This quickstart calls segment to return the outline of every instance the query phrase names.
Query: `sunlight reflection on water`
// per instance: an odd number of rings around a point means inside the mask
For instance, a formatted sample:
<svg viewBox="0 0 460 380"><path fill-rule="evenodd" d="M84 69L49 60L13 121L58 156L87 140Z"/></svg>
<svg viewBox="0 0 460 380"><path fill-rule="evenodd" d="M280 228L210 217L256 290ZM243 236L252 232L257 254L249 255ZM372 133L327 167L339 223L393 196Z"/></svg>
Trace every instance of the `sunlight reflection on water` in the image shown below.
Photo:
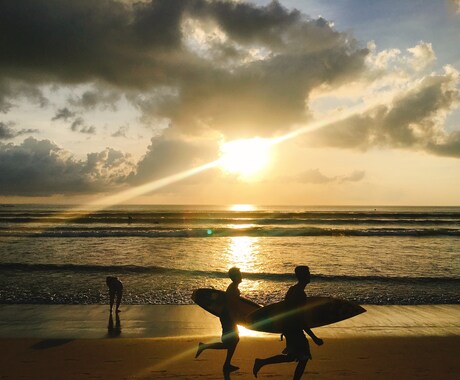
<svg viewBox="0 0 460 380"><path fill-rule="evenodd" d="M231 237L227 249L227 260L230 267L235 266L240 268L242 272L250 272L254 271L255 265L259 251L259 239L256 237L239 236L235 237Z"/></svg>

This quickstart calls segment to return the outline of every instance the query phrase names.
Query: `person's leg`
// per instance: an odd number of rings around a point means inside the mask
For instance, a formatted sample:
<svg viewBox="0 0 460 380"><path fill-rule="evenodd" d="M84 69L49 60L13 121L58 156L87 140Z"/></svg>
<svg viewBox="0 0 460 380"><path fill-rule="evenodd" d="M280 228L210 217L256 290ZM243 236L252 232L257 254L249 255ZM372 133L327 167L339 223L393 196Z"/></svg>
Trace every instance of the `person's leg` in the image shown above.
<svg viewBox="0 0 460 380"><path fill-rule="evenodd" d="M232 339L231 341L227 341L225 344L227 345L227 352L226 359L224 363L224 368L223 366L224 371L234 371L240 368L235 366L231 365L231 360L235 351L239 341L239 337L237 335L236 338Z"/></svg>
<svg viewBox="0 0 460 380"><path fill-rule="evenodd" d="M263 359L257 358L255 360L253 368L253 373L256 378L258 376L257 375L259 371L263 366L271 364L275 364L282 363L291 362L295 360L292 356L288 355L276 355L271 357Z"/></svg>
<svg viewBox="0 0 460 380"><path fill-rule="evenodd" d="M115 292L111 290L109 290L110 306L110 312L112 312L115 296Z"/></svg>
<svg viewBox="0 0 460 380"><path fill-rule="evenodd" d="M116 311L119 312L119 307L121 303L122 298L123 290L119 290L117 293L116 306ZM113 305L113 300L112 303Z"/></svg>
<svg viewBox="0 0 460 380"><path fill-rule="evenodd" d="M299 360L295 370L293 380L300 380L304 372L308 360Z"/></svg>
<svg viewBox="0 0 460 380"><path fill-rule="evenodd" d="M197 351L195 357L196 358L198 358L203 351L209 349L227 349L227 345L221 342L210 343L206 344L206 343L199 342Z"/></svg>
<svg viewBox="0 0 460 380"><path fill-rule="evenodd" d="M222 341L226 346L228 351L226 357L225 363L224 364L224 368L226 365L230 365L231 360L234 353L239 342L239 336L237 331L230 331L222 335Z"/></svg>

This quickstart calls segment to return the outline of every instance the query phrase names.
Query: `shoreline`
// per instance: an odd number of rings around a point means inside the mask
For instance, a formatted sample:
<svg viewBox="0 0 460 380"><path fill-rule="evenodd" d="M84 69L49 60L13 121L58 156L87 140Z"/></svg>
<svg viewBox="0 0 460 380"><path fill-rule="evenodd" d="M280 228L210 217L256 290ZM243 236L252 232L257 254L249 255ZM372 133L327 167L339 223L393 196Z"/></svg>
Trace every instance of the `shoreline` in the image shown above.
<svg viewBox="0 0 460 380"><path fill-rule="evenodd" d="M197 305L122 305L117 321L117 314L113 313L111 321L108 305L0 305L0 338L86 339L103 338L114 336L125 338L196 337L219 337L221 332L219 320ZM367 311L353 318L334 324L314 329L316 333L327 337L396 336L460 336L460 305L363 305ZM240 327L240 336L271 337L275 334L258 333Z"/></svg>

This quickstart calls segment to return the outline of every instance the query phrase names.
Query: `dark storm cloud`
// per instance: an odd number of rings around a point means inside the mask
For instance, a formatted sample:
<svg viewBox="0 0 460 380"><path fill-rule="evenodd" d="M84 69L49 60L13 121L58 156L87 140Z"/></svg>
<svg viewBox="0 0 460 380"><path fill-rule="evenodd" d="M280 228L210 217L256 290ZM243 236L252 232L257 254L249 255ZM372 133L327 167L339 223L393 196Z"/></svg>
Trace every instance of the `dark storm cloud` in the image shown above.
<svg viewBox="0 0 460 380"><path fill-rule="evenodd" d="M0 122L0 140L7 140L12 139L18 136L26 134L36 133L40 132L36 129L26 129L16 130L12 128L10 123L6 123Z"/></svg>
<svg viewBox="0 0 460 380"><path fill-rule="evenodd" d="M23 1L7 0L0 4L0 34L2 38L2 48L0 52L0 59L3 75L41 81L52 80L71 83L89 82L100 79L117 84L140 86L145 82L153 83L155 79L154 71L164 69L161 59L151 56L154 52L175 50L180 44L180 34L179 21L184 7L188 2L173 0L155 1L151 3L137 3L132 6L122 2L107 0L94 1L90 0L65 1L55 0L27 0Z"/></svg>
<svg viewBox="0 0 460 380"><path fill-rule="evenodd" d="M414 88L398 97L388 106L382 105L364 113L353 116L349 118L316 131L308 136L310 143L343 148L349 148L365 150L374 147L390 147L414 149L421 149L439 155L460 157L460 148L458 132L447 134L440 124L439 119L457 105L460 99L455 75L445 75L433 75L425 78Z"/></svg>
<svg viewBox="0 0 460 380"><path fill-rule="evenodd" d="M102 152L88 154L85 161L76 160L58 146L48 140L39 140L29 137L21 145L5 144L0 144L0 195L48 196L54 194L72 194L109 191L122 184L133 168L128 156L112 149L107 149Z"/></svg>
<svg viewBox="0 0 460 380"><path fill-rule="evenodd" d="M305 100L313 87L325 83L331 84L359 74L363 69L367 50L358 48L355 41L347 34L336 32L325 19L311 20L296 10L290 11L275 2L263 7L245 3L197 0L159 0L132 4L108 0L83 0L68 2L53 0L6 1L0 4L0 34L3 38L0 53L0 71L3 76L43 83L107 83L121 91L132 93L160 88L172 88L177 95L144 108L144 112L171 119L173 126L195 134L204 126L221 131L228 135L255 134L268 134L306 120ZM206 40L210 50L208 55L202 55L187 46L189 35L183 31L186 20L196 20L206 27L217 26L228 37L223 41ZM89 107L97 103L97 95L89 93L84 98L73 100ZM253 57L250 52L258 48L264 57Z"/></svg>

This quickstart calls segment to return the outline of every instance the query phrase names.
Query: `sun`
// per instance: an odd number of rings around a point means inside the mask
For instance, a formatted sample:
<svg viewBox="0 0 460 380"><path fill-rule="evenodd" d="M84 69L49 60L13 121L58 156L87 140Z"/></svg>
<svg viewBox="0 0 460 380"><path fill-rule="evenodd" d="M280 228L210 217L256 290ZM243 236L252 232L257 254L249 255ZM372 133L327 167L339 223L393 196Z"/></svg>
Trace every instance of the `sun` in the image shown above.
<svg viewBox="0 0 460 380"><path fill-rule="evenodd" d="M253 138L251 139L246 139L236 140L222 144L220 148L220 152L221 156L219 160L219 165L224 172L236 174L244 178L250 178L254 176L264 169L268 164L270 160L270 152L272 143L269 139L257 138Z"/></svg>

